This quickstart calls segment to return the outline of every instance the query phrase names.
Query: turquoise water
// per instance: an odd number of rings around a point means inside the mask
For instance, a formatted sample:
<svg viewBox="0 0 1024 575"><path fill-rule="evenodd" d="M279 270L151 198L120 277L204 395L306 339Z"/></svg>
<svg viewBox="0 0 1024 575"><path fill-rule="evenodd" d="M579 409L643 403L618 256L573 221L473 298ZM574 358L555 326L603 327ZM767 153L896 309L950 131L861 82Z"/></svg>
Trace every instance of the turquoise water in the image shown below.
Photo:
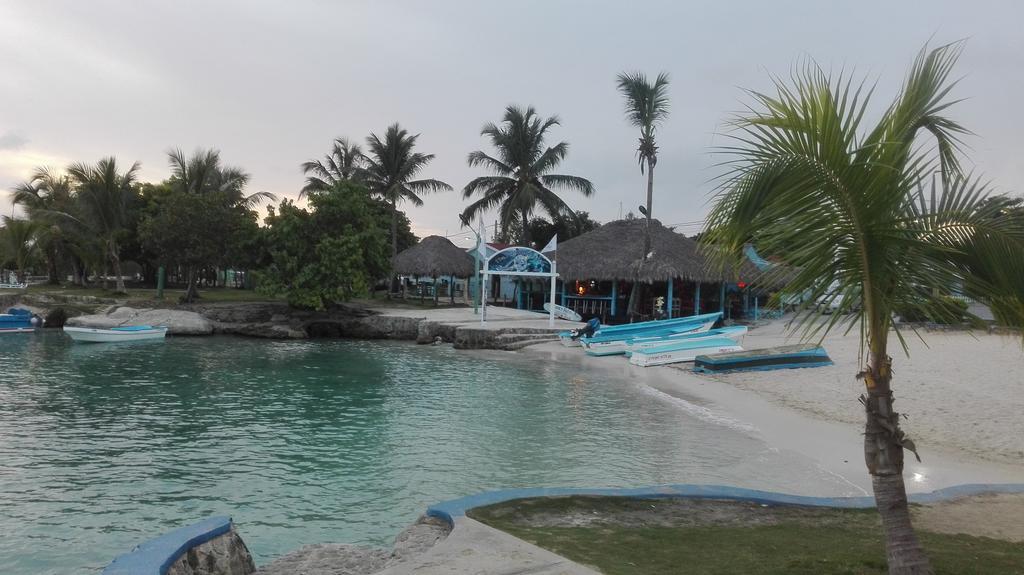
<svg viewBox="0 0 1024 575"><path fill-rule="evenodd" d="M283 342L225 337L175 338L156 343L73 345L60 333L45 334L0 336L0 570L7 575L46 573L92 573L142 540L213 514L231 514L259 563L306 543L334 541L385 545L431 503L488 489L536 486L636 486L661 483L720 483L795 491L817 471L768 447L735 423L635 386L579 367L547 365L526 355L457 351L445 346L418 346L401 342L315 341Z"/></svg>

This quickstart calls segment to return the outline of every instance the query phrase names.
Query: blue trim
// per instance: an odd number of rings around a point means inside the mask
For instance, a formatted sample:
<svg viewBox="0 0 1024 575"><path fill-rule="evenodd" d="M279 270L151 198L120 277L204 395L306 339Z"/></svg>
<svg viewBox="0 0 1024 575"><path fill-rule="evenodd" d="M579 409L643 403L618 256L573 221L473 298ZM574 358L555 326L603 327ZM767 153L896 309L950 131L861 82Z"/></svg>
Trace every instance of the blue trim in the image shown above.
<svg viewBox="0 0 1024 575"><path fill-rule="evenodd" d="M672 320L672 314L674 291L674 282L673 278L669 278L667 288L667 318ZM694 313L699 315L699 309Z"/></svg>
<svg viewBox="0 0 1024 575"><path fill-rule="evenodd" d="M165 575L170 566L183 554L193 547L200 545L230 531L232 524L231 518L226 516L215 516L194 524L170 532L140 544L131 551L116 558L102 571L102 575Z"/></svg>
<svg viewBox="0 0 1024 575"><path fill-rule="evenodd" d="M776 504L846 508L871 508L875 506L874 498L869 496L855 497L811 497L717 485L676 484L670 485L620 489L610 488L528 488L486 492L440 503L428 508L427 515L453 523L455 519L465 515L466 511L478 507L519 499L562 496L595 496L626 497L639 499L686 498L720 499L752 502L766 504ZM968 484L954 486L927 493L915 493L908 496L910 503L929 503L985 493L1024 493L1024 484Z"/></svg>
<svg viewBox="0 0 1024 575"><path fill-rule="evenodd" d="M618 297L617 290L618 280L613 280L612 283L611 308L610 312L612 318L616 317L617 313L617 303Z"/></svg>

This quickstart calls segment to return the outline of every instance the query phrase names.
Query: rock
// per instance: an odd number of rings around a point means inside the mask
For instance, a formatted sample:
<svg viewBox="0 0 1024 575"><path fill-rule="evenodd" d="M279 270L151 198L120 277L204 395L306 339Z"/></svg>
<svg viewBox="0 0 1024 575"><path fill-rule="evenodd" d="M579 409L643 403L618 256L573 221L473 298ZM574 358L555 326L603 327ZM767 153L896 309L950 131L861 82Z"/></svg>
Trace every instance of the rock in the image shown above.
<svg viewBox="0 0 1024 575"><path fill-rule="evenodd" d="M297 550L283 556L260 568L255 574L260 575L361 575L373 573L382 570L387 564L389 553L383 549L341 544L314 544L304 546Z"/></svg>
<svg viewBox="0 0 1024 575"><path fill-rule="evenodd" d="M168 335L208 335L214 333L213 324L208 320L199 314L191 311L172 309L138 309L127 307L118 307L105 314L84 315L68 319L66 325L71 326L102 328L109 328L130 325L141 325L168 326Z"/></svg>
<svg viewBox="0 0 1024 575"><path fill-rule="evenodd" d="M255 566L250 553L242 539L232 527L230 531L190 549L175 561L167 570L167 575L249 575L255 572Z"/></svg>

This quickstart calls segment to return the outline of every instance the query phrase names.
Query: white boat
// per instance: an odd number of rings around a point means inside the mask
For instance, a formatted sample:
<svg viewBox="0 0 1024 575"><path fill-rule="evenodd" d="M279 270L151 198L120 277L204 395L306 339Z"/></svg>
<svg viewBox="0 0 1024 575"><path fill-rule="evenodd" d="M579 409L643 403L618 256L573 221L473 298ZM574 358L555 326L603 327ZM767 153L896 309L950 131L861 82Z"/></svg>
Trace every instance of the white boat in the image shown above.
<svg viewBox="0 0 1024 575"><path fill-rule="evenodd" d="M642 366L651 366L694 361L697 356L743 351L742 347L735 341L726 337L719 337L710 339L701 339L693 341L682 340L656 347L636 351L631 354L629 360L632 364Z"/></svg>
<svg viewBox="0 0 1024 575"><path fill-rule="evenodd" d="M11 333L30 333L35 331L35 327L0 327L0 334Z"/></svg>
<svg viewBox="0 0 1024 575"><path fill-rule="evenodd" d="M728 326L703 332L665 335L640 338L636 338L628 343L626 353L627 357L634 352L663 346L681 341L691 342L725 337L732 340L738 344L742 344L744 338L748 331L748 326Z"/></svg>
<svg viewBox="0 0 1024 575"><path fill-rule="evenodd" d="M77 342L102 343L151 340L164 339L168 329L164 326L129 326L109 328L66 327L62 330Z"/></svg>
<svg viewBox="0 0 1024 575"><path fill-rule="evenodd" d="M706 332L716 323L721 316L720 312L706 314L656 322L645 322L641 324L630 324L599 329L593 337L580 338L588 355L597 356L616 355L626 353L629 343L639 338L662 337L670 335L679 335Z"/></svg>

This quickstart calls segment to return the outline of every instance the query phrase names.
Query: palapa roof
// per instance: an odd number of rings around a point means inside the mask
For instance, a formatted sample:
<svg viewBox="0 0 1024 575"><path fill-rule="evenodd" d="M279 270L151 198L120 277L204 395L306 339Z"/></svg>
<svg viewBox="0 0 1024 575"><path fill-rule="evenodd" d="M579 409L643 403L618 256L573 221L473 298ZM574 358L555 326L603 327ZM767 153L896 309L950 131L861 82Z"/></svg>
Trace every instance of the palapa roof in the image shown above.
<svg viewBox="0 0 1024 575"><path fill-rule="evenodd" d="M632 280L642 260L646 219L638 218L631 220L619 220L606 223L591 231L559 244L556 251L547 255L556 261L559 276L566 280ZM670 278L711 283L736 281L737 275L731 270L715 264L697 242L664 226L657 219L651 219L651 257L640 267L639 280L649 283L666 281ZM752 284L767 275L746 259L740 267L738 279Z"/></svg>
<svg viewBox="0 0 1024 575"><path fill-rule="evenodd" d="M436 277L450 275L463 278L472 276L474 272L474 262L473 257L446 238L434 235L426 237L416 245L394 256L392 263L396 273L403 275Z"/></svg>

